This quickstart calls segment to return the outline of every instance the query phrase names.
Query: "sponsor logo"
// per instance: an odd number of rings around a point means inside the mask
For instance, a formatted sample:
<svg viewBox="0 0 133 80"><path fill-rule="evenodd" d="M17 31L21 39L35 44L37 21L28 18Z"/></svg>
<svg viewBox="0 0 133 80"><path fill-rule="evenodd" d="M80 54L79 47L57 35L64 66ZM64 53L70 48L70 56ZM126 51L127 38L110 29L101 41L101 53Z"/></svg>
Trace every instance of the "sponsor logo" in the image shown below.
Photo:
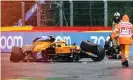
<svg viewBox="0 0 133 80"><path fill-rule="evenodd" d="M13 46L17 46L22 47L24 44L24 40L22 36L1 36L0 39L0 48L2 49L6 49L4 48L8 49L12 49ZM71 44L71 37L69 36L56 36L56 41L62 41L62 40L66 41L67 44ZM47 38L47 36L42 36L42 38Z"/></svg>
<svg viewBox="0 0 133 80"><path fill-rule="evenodd" d="M56 36L55 40L56 39L55 41L66 41L66 44L69 44L67 45L71 44L71 37L69 36ZM45 36L42 36L43 39L44 37L44 39L49 37Z"/></svg>
<svg viewBox="0 0 133 80"><path fill-rule="evenodd" d="M56 41L62 41L63 40L67 42L65 43L69 45L70 43L71 45L71 37L69 36L64 36L60 37L62 36L57 36L56 39Z"/></svg>
<svg viewBox="0 0 133 80"><path fill-rule="evenodd" d="M1 36L0 39L0 48L3 49L7 48L10 49L14 46L18 46L22 47L23 45L23 40L22 36L11 36L5 37L7 36Z"/></svg>
<svg viewBox="0 0 133 80"><path fill-rule="evenodd" d="M103 43L108 40L109 40L110 37L109 36L105 38L106 37L101 36L97 37L99 36L90 36L90 38L93 42L94 40L94 43L104 45L100 43L103 42Z"/></svg>

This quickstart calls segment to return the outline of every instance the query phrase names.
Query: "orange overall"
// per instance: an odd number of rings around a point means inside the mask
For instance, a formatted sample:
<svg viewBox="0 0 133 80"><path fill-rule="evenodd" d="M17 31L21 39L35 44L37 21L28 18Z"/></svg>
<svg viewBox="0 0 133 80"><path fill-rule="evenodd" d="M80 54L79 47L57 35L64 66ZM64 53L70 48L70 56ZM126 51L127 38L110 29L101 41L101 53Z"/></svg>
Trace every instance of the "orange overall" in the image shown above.
<svg viewBox="0 0 133 80"><path fill-rule="evenodd" d="M128 60L130 51L130 46L132 43L133 28L133 25L129 22L129 18L126 14L122 17L122 21L118 24L117 24L115 29L111 36L112 36L113 40L115 38L116 34L119 34L118 39L120 46L121 50L122 62L126 60Z"/></svg>

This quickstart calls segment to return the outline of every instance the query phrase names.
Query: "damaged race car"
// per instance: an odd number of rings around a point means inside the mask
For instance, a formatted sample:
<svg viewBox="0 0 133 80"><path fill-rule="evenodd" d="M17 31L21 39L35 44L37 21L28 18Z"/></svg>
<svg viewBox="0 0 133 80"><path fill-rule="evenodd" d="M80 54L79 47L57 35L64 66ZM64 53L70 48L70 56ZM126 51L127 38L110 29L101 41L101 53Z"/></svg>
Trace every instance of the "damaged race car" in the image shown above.
<svg viewBox="0 0 133 80"><path fill-rule="evenodd" d="M22 48L14 46L12 49L11 55L10 57L10 61L15 62L24 61L24 62L41 61L50 62L48 61L59 62L71 62L78 61L82 58L92 58L93 61L100 61L104 59L105 55L105 51L103 47L99 45L93 43L89 41L82 41L80 45L81 46L76 46L75 42L73 45L67 45L65 41L59 41L55 42L55 38L53 36L49 36L49 39L45 39L37 38L34 40L33 41L32 45L24 45Z"/></svg>
<svg viewBox="0 0 133 80"><path fill-rule="evenodd" d="M111 37L111 35L108 36L110 36L109 40L105 41L104 50L105 48L106 57L109 59L121 59L120 50L121 52L119 44L118 46L115 46Z"/></svg>

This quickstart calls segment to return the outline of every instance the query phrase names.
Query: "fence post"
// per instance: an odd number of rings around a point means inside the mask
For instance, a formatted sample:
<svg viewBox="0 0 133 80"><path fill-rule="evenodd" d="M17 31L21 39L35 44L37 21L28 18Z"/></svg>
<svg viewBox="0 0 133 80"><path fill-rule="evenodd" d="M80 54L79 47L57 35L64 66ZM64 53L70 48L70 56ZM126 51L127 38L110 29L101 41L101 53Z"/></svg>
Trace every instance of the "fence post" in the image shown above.
<svg viewBox="0 0 133 80"><path fill-rule="evenodd" d="M25 24L25 2L21 2L21 14L22 22L22 26L26 25Z"/></svg>
<svg viewBox="0 0 133 80"><path fill-rule="evenodd" d="M90 1L89 7L89 11L90 23L91 27L93 25L92 18L92 1Z"/></svg>
<svg viewBox="0 0 133 80"><path fill-rule="evenodd" d="M74 1L70 0L70 25L72 28L73 24L73 2Z"/></svg>
<svg viewBox="0 0 133 80"><path fill-rule="evenodd" d="M104 0L104 26L107 27L108 23L108 7L107 0Z"/></svg>
<svg viewBox="0 0 133 80"><path fill-rule="evenodd" d="M37 2L37 26L41 26L40 22L41 24L41 19L40 21L41 17L40 12L41 12L40 8L40 4L41 3Z"/></svg>
<svg viewBox="0 0 133 80"><path fill-rule="evenodd" d="M63 26L63 12L62 8L63 2L64 1L60 0L60 5L59 12L60 10L59 15L60 19L59 17L60 22L59 20L60 23L60 26Z"/></svg>

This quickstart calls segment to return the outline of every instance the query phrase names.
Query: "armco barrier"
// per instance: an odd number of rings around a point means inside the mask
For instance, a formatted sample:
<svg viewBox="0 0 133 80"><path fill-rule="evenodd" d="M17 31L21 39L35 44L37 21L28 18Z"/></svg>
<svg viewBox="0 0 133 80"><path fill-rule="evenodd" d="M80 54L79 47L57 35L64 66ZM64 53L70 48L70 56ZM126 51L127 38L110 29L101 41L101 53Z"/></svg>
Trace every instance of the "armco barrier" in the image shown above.
<svg viewBox="0 0 133 80"><path fill-rule="evenodd" d="M66 40L67 44L77 43L75 44L79 45L80 44L82 40L89 40L95 43L99 44L103 46L106 39L107 40L109 37L109 33L110 35L111 29L110 31L102 30L104 31L99 30L98 32L98 30L94 31L88 30L85 31L84 29L83 31L76 29L79 31L73 30L67 30L63 29L61 30L57 30L57 28L55 29L54 27L53 29L45 31L44 29L39 30L39 28L37 31L37 28L35 32L35 30L24 31L18 32L18 30L16 31L2 31L1 37L0 40L0 44L1 52L10 52L13 46L20 46L20 47L26 44L32 44L32 42L35 38L40 37L45 38L49 35L53 34L56 38L56 41L62 40ZM133 46L131 46L131 53L129 54L133 55Z"/></svg>

